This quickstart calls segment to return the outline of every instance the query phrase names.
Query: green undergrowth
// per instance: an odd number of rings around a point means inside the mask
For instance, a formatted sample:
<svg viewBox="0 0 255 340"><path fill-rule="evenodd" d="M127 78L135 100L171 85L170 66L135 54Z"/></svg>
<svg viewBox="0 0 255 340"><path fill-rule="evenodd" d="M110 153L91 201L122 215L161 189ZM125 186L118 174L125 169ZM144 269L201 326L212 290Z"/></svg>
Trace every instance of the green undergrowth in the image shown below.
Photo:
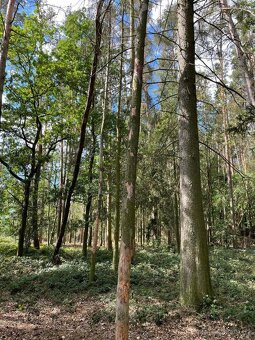
<svg viewBox="0 0 255 340"><path fill-rule="evenodd" d="M14 301L19 309L32 308L43 298L61 306L68 311L75 311L74 304L82 298L94 298L101 302L103 307L99 310L92 311L90 317L93 324L103 321L112 322L115 317L115 299L117 276L111 268L112 252L101 249L97 253L96 281L89 284L89 260L85 261L82 257L80 248L65 247L61 254L62 264L54 267L51 262L53 248L44 246L39 250L30 250L25 257L19 258L15 256L16 246L12 239L0 239L0 288L1 292L0 303L4 305L9 300ZM163 248L155 249L139 249L132 263L130 306L131 321L137 323L153 323L159 326L170 318L181 317L186 311L180 307L178 302L179 286L179 256L172 251ZM200 312L201 317L213 319L222 319L255 326L255 268L254 263L255 251L251 249L247 250L239 250L215 248L211 250L211 271L215 297L213 298L206 297Z"/></svg>
<svg viewBox="0 0 255 340"><path fill-rule="evenodd" d="M237 320L245 324L250 324L255 326L255 267L254 263L255 257L255 249L238 250L218 248L216 248L211 252L212 274L215 298L207 304L209 314L211 318L216 319L221 318L229 320Z"/></svg>

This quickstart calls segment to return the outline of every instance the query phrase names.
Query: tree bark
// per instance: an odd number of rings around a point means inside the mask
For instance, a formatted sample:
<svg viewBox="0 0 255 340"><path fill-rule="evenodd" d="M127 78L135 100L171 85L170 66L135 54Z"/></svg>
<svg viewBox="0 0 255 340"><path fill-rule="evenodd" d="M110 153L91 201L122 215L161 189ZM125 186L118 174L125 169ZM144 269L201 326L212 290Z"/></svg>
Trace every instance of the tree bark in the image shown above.
<svg viewBox="0 0 255 340"><path fill-rule="evenodd" d="M117 138L116 161L116 178L115 209L116 211L114 235L114 241L113 264L113 268L116 273L118 269L119 253L119 247L120 225L120 198L121 176L121 163L120 165L121 157L121 140L122 142L121 133L121 119L122 97L123 73L123 61L124 39L124 1L122 1L122 7L121 30L121 44L120 67L119 89L118 100L118 107L116 121L116 134Z"/></svg>
<svg viewBox="0 0 255 340"><path fill-rule="evenodd" d="M61 143L60 152L60 169L59 188L59 197L58 216L58 221L57 232L57 236L59 236L60 232L62 218L63 208L63 197L64 179L64 142L62 139Z"/></svg>
<svg viewBox="0 0 255 340"><path fill-rule="evenodd" d="M7 5L7 9L5 19L4 31L3 36L1 49L0 60L0 124L1 126L2 112L3 96L3 92L5 77L6 64L9 46L9 44L11 33L12 23L14 18L15 6L16 0L9 0Z"/></svg>
<svg viewBox="0 0 255 340"><path fill-rule="evenodd" d="M41 166L39 166L34 178L33 197L33 203L32 220L33 240L34 248L36 249L40 249L40 245L38 227L38 195L39 185L41 174ZM43 145L39 144L38 149L38 157L41 158L42 156L42 146Z"/></svg>
<svg viewBox="0 0 255 340"><path fill-rule="evenodd" d="M112 250L112 196L111 187L112 185L111 174L110 172L108 176L107 187L107 248L108 250Z"/></svg>
<svg viewBox="0 0 255 340"><path fill-rule="evenodd" d="M180 74L178 98L179 102L179 139L180 161L180 214L181 236L180 290L180 298L183 305L189 306L197 308L203 302L203 298L207 295L211 295L211 287L209 265L209 260L207 238L203 213L201 187L199 148L199 143L197 117L195 75L195 57L194 26L193 21L194 11L193 7L194 1L184 0L179 0L177 9L178 23L179 46L178 55Z"/></svg>
<svg viewBox="0 0 255 340"><path fill-rule="evenodd" d="M130 0L130 42L131 52L130 71L131 69L132 83L133 81L134 74L135 68L135 0ZM131 257L135 256L134 255L135 249L135 225L134 223L131 236L132 242L132 248L133 248Z"/></svg>
<svg viewBox="0 0 255 340"><path fill-rule="evenodd" d="M22 215L21 226L19 230L19 238L18 243L17 256L23 256L24 250L24 246L25 234L27 223L27 218L29 206L30 191L31 187L31 182L32 178L31 177L26 180L24 188L24 200L22 210Z"/></svg>
<svg viewBox="0 0 255 340"><path fill-rule="evenodd" d="M149 0L145 0L141 2L140 13L140 24L138 29L136 45L136 51L134 71L132 86L132 99L130 116L128 142L127 163L127 167L125 179L124 198L122 210L121 224L122 228L122 234L118 272L117 298L116 313L116 340L128 340L129 316L129 299L130 277L132 246L132 230L134 229L135 221L135 194L136 178L137 158L140 124L140 115L142 91L142 81L144 61L144 51L148 9Z"/></svg>
<svg viewBox="0 0 255 340"><path fill-rule="evenodd" d="M130 72L132 77L133 77L135 64L135 15L134 0L130 0L130 41L131 53L130 68ZM124 3L123 6L124 8Z"/></svg>
<svg viewBox="0 0 255 340"><path fill-rule="evenodd" d="M176 244L177 252L180 253L180 228L179 213L178 194L177 189L177 185L179 184L176 184L176 186L174 194L174 218L175 228L174 226L175 232ZM178 183L177 174L177 166L175 157L173 161L174 179L176 183Z"/></svg>
<svg viewBox="0 0 255 340"><path fill-rule="evenodd" d="M106 72L105 79L105 83L103 105L102 119L101 126L100 137L99 160L99 171L98 190L97 205L96 214L95 225L93 229L92 244L91 264L90 271L90 281L94 281L95 279L96 254L97 250L98 238L99 228L101 221L102 200L103 196L104 166L104 134L106 117L108 104L108 92L110 63L111 45L111 16L109 10L109 36L108 51Z"/></svg>
<svg viewBox="0 0 255 340"><path fill-rule="evenodd" d="M236 218L234 194L233 177L233 168L231 167L232 161L232 151L230 143L229 132L228 133L229 125L229 117L227 105L227 100L224 89L222 87L220 90L220 109L222 113L222 120L224 132L224 140L225 144L224 145L225 157L227 161L225 164L225 168L227 177L228 190L229 196L228 194L230 217L231 215L230 224L230 228L229 233L232 238L231 241L235 249L237 246L237 237ZM222 38L219 45L219 53L220 65L221 77L224 82L225 76L225 67L223 53L223 49Z"/></svg>
<svg viewBox="0 0 255 340"><path fill-rule="evenodd" d="M59 236L54 250L53 259L58 255L60 250L65 232L69 214L71 203L72 196L74 191L78 176L80 168L81 158L85 140L87 124L92 105L94 94L95 85L97 73L98 62L100 51L102 31L102 26L104 17L102 17L102 8L105 0L99 0L97 7L96 22L96 38L94 54L93 62L90 79L88 90L86 105L83 116L81 126L79 143L78 148L76 154L76 159L74 168L73 173L72 181L67 194L64 213Z"/></svg>
<svg viewBox="0 0 255 340"><path fill-rule="evenodd" d="M224 17L228 24L228 27L231 38L235 46L236 51L240 67L243 73L244 80L247 94L247 101L255 107L255 95L254 78L252 70L249 64L249 59L243 48L239 35L233 20L227 0L220 0L220 5L222 13Z"/></svg>
<svg viewBox="0 0 255 340"><path fill-rule="evenodd" d="M233 178L233 170L231 166L232 162L231 148L230 143L228 131L229 127L229 121L228 112L224 102L223 100L222 102L223 126L224 130L225 152L225 157L228 161L226 165L227 180L229 196L229 204L231 219L230 233L232 237L231 243L232 243L234 248L238 247L237 246L237 230L236 221L234 193ZM223 94L223 99L225 99L224 92Z"/></svg>
<svg viewBox="0 0 255 340"><path fill-rule="evenodd" d="M82 249L83 257L86 258L87 257L88 237L89 228L90 220L90 212L92 204L92 200L93 196L92 191L93 175L93 171L94 161L96 149L96 137L94 129L94 122L92 119L92 127L91 129L93 141L91 153L90 158L88 175L89 183L89 188L87 196L87 201L85 211L85 215L84 219L85 223L83 239L83 251Z"/></svg>

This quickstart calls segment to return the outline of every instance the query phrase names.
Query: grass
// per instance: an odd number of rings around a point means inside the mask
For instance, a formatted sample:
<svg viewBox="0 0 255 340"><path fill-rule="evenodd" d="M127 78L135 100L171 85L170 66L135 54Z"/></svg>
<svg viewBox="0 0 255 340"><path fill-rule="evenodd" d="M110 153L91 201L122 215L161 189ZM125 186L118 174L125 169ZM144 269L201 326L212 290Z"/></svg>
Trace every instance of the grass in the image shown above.
<svg viewBox="0 0 255 340"><path fill-rule="evenodd" d="M88 280L89 270L89 264L82 259L80 248L65 248L62 252L63 263L59 266L53 266L50 260L52 255L52 249L44 246L39 251L31 250L25 257L19 258L15 257L16 246L12 239L0 239L0 278L1 302L4 303L9 300L15 301L18 309L28 305L33 306L40 298L49 299L52 303L69 306L70 301L86 296L92 296L104 302L105 309L93 312L91 316L91 322L96 323L103 320L114 321L115 296L117 277L111 268L111 252L104 250L98 250L96 273L98 279L91 285ZM179 285L178 287L179 273L178 267L179 259L178 255L162 248L141 250L136 254L132 267L131 283L132 289L130 302L131 320L137 323L151 322L159 325L166 321L170 314L172 318L183 312L178 303ZM211 268L215 299L205 298L200 317L229 320L255 326L255 306L254 302L255 290L255 283L254 250L239 250L215 248L211 250Z"/></svg>

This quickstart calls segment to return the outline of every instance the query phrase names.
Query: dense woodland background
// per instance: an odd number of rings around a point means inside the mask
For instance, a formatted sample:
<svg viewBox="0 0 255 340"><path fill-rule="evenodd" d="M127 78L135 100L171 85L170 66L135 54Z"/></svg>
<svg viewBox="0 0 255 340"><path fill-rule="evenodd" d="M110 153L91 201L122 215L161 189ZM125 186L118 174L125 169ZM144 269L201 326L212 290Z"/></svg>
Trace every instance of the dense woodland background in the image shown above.
<svg viewBox="0 0 255 340"><path fill-rule="evenodd" d="M16 338L58 338L62 335L74 339L112 339L114 329L116 284L118 280L116 339L127 339L129 309L132 339L168 339L169 334L179 339L189 339L207 336L212 339L250 339L254 338L255 312L254 296L255 290L254 251L255 233L255 171L254 162L255 78L255 3L249 0L189 1L150 2L146 16L147 0L98 1L74 11L69 8L52 7L42 0L16 1L1 1L0 112L0 233L2 308L3 314L0 319L0 334ZM130 264L132 292L128 309L130 274ZM69 333L62 326L61 318L65 318ZM23 320L23 328L19 326L14 316ZM5 323L8 318L12 320L8 330ZM210 271L207 259L208 248L210 253ZM41 323L37 325L36 316L40 315ZM179 277L181 299L179 304ZM126 315L122 321L124 306ZM193 313L194 307L200 314Z"/></svg>

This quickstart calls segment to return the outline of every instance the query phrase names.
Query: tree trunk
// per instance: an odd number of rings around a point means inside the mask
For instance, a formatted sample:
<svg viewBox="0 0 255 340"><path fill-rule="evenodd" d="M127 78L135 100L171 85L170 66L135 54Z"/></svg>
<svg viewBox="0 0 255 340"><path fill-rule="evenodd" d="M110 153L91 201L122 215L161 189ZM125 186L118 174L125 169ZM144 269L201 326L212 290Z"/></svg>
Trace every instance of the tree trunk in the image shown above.
<svg viewBox="0 0 255 340"><path fill-rule="evenodd" d="M38 195L39 185L41 173L41 166L39 166L37 171L35 175L34 181L33 194L33 203L32 220L33 240L34 248L36 249L40 249L40 245L38 227ZM43 145L39 144L38 149L38 157L41 158L42 156L42 146Z"/></svg>
<svg viewBox="0 0 255 340"><path fill-rule="evenodd" d="M93 195L92 193L93 173L93 168L96 149L96 137L94 129L94 122L92 119L92 124L91 131L93 140L92 144L93 142L90 158L88 175L89 183L89 188L87 196L87 201L85 211L85 215L84 219L85 223L83 239L83 250L82 248L83 257L86 258L87 256L88 236L90 220L90 213L92 202Z"/></svg>
<svg viewBox="0 0 255 340"><path fill-rule="evenodd" d="M3 36L1 49L0 60L0 126L1 124L2 115L3 93L5 74L6 64L9 46L9 42L11 33L12 24L14 17L15 6L16 0L9 0L7 5L7 9L5 19L4 31Z"/></svg>
<svg viewBox="0 0 255 340"><path fill-rule="evenodd" d="M179 211L178 198L177 185L179 184L176 184L176 187L174 193L174 218L175 228L174 226L175 232L176 244L177 252L180 253L180 230ZM177 172L177 167L176 160L174 157L173 169L174 167L174 179L176 183L178 183Z"/></svg>
<svg viewBox="0 0 255 340"><path fill-rule="evenodd" d="M64 203L63 205L63 197L64 179L64 142L62 139L61 143L60 156L60 169L59 188L59 197L58 216L58 221L57 232L57 236L59 236L60 232L62 217Z"/></svg>
<svg viewBox="0 0 255 340"><path fill-rule="evenodd" d="M99 228L101 220L101 216L103 192L104 158L104 134L106 115L107 114L108 100L107 98L108 96L110 61L111 47L111 16L109 11L109 36L108 51L106 72L105 79L105 83L103 105L103 109L101 126L100 137L99 163L99 169L98 192L97 205L95 225L93 229L92 244L91 264L90 271L90 281L95 281L95 275L96 257L98 238Z"/></svg>
<svg viewBox="0 0 255 340"><path fill-rule="evenodd" d="M135 0L130 0L130 39L131 55L130 68L132 79L132 83L133 81L133 80L135 69ZM134 223L133 228L131 234L132 244L132 248L133 248L131 257L135 256L134 255L135 249L135 225Z"/></svg>
<svg viewBox="0 0 255 340"><path fill-rule="evenodd" d="M208 243L209 245L212 241L212 226L214 225L213 216L213 204L212 197L213 193L212 178L212 167L210 159L210 151L207 147L206 163L207 183L207 191L208 201L207 218L208 222L207 225L208 239Z"/></svg>
<svg viewBox="0 0 255 340"><path fill-rule="evenodd" d="M135 14L134 1L136 0L130 0L130 44L131 50L130 71L132 78L134 74L135 60ZM123 9L124 7L124 2L123 4Z"/></svg>
<svg viewBox="0 0 255 340"><path fill-rule="evenodd" d="M66 227L71 204L71 201L77 180L80 168L81 158L85 140L87 123L91 109L92 104L94 95L95 84L97 73L98 62L100 51L101 40L103 19L101 18L102 14L102 8L105 0L99 0L97 7L96 22L96 37L94 55L89 85L86 105L82 120L79 143L78 148L76 154L76 160L74 168L73 173L72 181L67 194L65 208L59 236L54 250L53 259L59 254L60 249L65 232Z"/></svg>
<svg viewBox="0 0 255 340"><path fill-rule="evenodd" d="M116 124L117 145L116 156L116 190L115 199L116 203L115 207L116 211L114 235L114 241L113 264L113 268L116 273L118 269L119 253L119 245L120 223L120 198L121 176L121 163L120 165L121 157L121 140L122 142L121 133L121 120L122 98L123 72L123 61L124 39L124 2L122 2L122 8L121 31L121 44L120 67L119 89L118 100L118 106Z"/></svg>
<svg viewBox="0 0 255 340"><path fill-rule="evenodd" d="M220 4L221 10L226 21L227 21L230 35L233 42L235 46L236 51L240 67L243 73L244 80L246 88L248 102L254 106L255 108L255 92L253 74L251 67L249 65L249 59L242 46L240 38L231 14L231 10L228 4L228 0L220 0Z"/></svg>
<svg viewBox="0 0 255 340"><path fill-rule="evenodd" d="M23 256L24 252L24 244L26 228L27 224L27 220L29 205L30 192L31 184L31 178L28 178L25 183L24 190L24 198L22 210L22 215L21 226L19 230L19 238L18 243L17 256Z"/></svg>
<svg viewBox="0 0 255 340"><path fill-rule="evenodd" d="M136 47L135 63L132 87L132 103L130 115L128 142L127 163L127 167L125 179L124 202L123 202L121 223L122 229L122 235L118 273L117 297L116 314L116 340L128 340L129 316L129 297L130 277L132 246L132 230L134 229L135 221L135 194L136 178L137 158L140 124L140 114L142 91L142 80L144 61L144 51L149 0L145 0L141 2L140 13L140 24L138 29Z"/></svg>
<svg viewBox="0 0 255 340"><path fill-rule="evenodd" d="M227 104L227 98L225 92L222 87L220 90L220 109L222 113L222 120L224 132L224 139L225 157L227 161L225 164L225 168L227 176L228 191L229 195L228 195L230 214L231 217L230 222L230 234L232 237L231 242L234 248L237 247L237 242L236 234L237 236L235 205L234 195L233 176L233 170L231 165L232 163L232 152L230 142L228 128L229 130L229 118ZM225 69L223 53L223 44L221 39L219 46L219 55L220 63L221 77L224 82L225 76Z"/></svg>
<svg viewBox="0 0 255 340"><path fill-rule="evenodd" d="M232 243L234 248L238 247L237 246L237 228L236 224L235 207L234 193L233 180L233 170L231 166L232 163L231 150L228 131L229 127L229 122L228 113L226 108L224 104L224 102L222 102L223 108L222 107L223 119L224 134L225 146L225 156L228 162L227 162L226 166L227 180L229 196L229 206L231 218L230 233L232 236Z"/></svg>
<svg viewBox="0 0 255 340"><path fill-rule="evenodd" d="M111 189L112 183L111 178L111 174L109 174L107 184L107 248L108 250L112 250L112 194Z"/></svg>
<svg viewBox="0 0 255 340"><path fill-rule="evenodd" d="M188 306L197 307L203 302L203 298L207 295L211 295L211 287L207 238L203 213L201 187L199 149L199 144L197 120L195 73L195 54L194 31L193 17L194 13L193 7L194 1L184 0L179 0L178 5L178 23L179 47L178 56L180 72L179 89L179 139L180 161L180 214L181 236L180 289L181 304Z"/></svg>

